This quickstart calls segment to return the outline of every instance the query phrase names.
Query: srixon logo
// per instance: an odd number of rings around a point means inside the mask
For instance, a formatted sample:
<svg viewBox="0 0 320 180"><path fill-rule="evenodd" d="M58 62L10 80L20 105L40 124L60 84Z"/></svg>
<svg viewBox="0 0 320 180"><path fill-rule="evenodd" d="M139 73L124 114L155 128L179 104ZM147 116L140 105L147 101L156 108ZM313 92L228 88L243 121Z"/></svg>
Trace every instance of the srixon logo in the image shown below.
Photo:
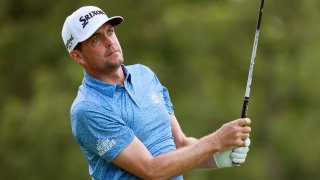
<svg viewBox="0 0 320 180"><path fill-rule="evenodd" d="M90 19L97 15L105 15L105 13L103 11L99 10L96 10L92 11L85 15L80 17L79 21L82 22L82 27L85 28L85 27L89 22Z"/></svg>
<svg viewBox="0 0 320 180"><path fill-rule="evenodd" d="M74 38L71 34L71 36L67 41L65 45L67 49L70 49L71 45L72 47L72 42L74 39Z"/></svg>

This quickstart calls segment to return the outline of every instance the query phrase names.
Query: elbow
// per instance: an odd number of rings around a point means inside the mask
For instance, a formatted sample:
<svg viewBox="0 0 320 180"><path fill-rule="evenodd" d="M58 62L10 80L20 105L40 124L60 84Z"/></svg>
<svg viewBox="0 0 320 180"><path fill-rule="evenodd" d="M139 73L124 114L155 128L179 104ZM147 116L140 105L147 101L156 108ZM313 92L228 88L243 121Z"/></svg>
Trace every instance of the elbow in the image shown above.
<svg viewBox="0 0 320 180"><path fill-rule="evenodd" d="M168 179L168 177L165 177L165 176L161 174L161 172L154 170L148 170L141 178L145 180L161 180Z"/></svg>
<svg viewBox="0 0 320 180"><path fill-rule="evenodd" d="M147 180L162 180L169 179L170 177L163 168L161 168L161 165L156 163L155 161L154 163L149 165L145 170L144 172L145 172L140 178Z"/></svg>
<svg viewBox="0 0 320 180"><path fill-rule="evenodd" d="M140 177L141 179L146 180L158 180L167 179L165 178L161 178L163 177L159 176L158 175L151 172L147 172L144 176Z"/></svg>
<svg viewBox="0 0 320 180"><path fill-rule="evenodd" d="M186 140L186 138L182 136L180 136L175 138L174 137L174 142L176 146L176 148L180 148L186 146L187 145Z"/></svg>

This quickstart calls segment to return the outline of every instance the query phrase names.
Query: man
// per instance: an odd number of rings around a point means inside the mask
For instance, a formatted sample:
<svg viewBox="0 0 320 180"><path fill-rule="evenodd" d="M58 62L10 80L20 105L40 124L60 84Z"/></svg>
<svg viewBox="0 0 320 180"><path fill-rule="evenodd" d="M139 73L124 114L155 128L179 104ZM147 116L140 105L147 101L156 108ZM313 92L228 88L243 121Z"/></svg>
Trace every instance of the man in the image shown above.
<svg viewBox="0 0 320 180"><path fill-rule="evenodd" d="M119 16L109 18L100 8L92 6L86 6L79 9L66 18L62 31L62 37L65 45L71 57L84 68L84 80L79 89L78 94L71 107L71 116L72 132L75 139L80 146L89 164L89 173L93 179L183 179L182 174L197 167L209 168L224 167L232 167L232 161L240 164L244 162L248 151L250 127L250 119L238 119L225 124L218 130L198 140L184 135L174 114L168 91L159 81L156 75L148 68L142 65L125 66L121 47L114 31L114 27L122 23L123 18Z"/></svg>

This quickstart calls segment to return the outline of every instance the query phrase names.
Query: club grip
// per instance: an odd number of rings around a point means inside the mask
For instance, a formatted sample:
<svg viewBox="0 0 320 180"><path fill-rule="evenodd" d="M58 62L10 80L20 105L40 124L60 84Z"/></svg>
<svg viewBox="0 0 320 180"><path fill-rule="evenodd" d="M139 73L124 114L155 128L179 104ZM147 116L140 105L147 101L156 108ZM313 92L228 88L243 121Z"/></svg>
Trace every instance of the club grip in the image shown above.
<svg viewBox="0 0 320 180"><path fill-rule="evenodd" d="M248 107L249 101L249 97L245 97L243 102L243 106L241 116L241 118L246 118L247 116ZM233 166L241 166L239 165L241 164L237 163L232 162Z"/></svg>
<svg viewBox="0 0 320 180"><path fill-rule="evenodd" d="M247 116L248 107L249 101L249 97L245 97L244 99L242 111L241 118L246 118Z"/></svg>

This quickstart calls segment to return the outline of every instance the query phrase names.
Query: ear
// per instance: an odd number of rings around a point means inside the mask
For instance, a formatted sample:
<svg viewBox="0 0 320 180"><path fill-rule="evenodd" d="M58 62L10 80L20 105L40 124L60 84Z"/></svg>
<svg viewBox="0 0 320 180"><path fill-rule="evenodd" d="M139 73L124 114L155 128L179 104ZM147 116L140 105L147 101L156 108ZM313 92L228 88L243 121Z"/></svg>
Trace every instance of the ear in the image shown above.
<svg viewBox="0 0 320 180"><path fill-rule="evenodd" d="M85 63L82 57L82 55L80 51L76 50L72 50L69 54L72 59L74 59L74 62L75 60L78 64L82 64L81 65Z"/></svg>

